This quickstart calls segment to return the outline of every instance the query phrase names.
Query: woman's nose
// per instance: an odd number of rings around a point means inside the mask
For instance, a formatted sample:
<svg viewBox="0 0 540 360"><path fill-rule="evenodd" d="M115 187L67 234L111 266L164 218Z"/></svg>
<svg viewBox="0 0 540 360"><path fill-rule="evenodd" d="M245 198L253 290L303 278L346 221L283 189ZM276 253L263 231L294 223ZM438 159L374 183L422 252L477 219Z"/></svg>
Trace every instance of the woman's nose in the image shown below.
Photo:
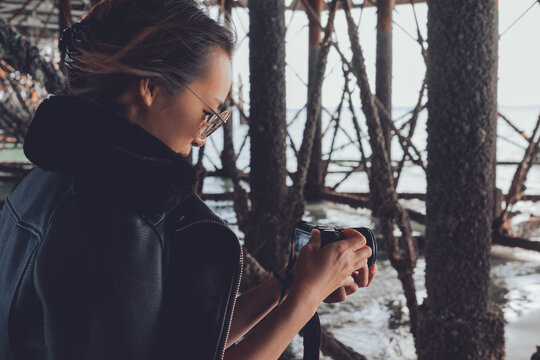
<svg viewBox="0 0 540 360"><path fill-rule="evenodd" d="M196 138L192 141L192 145L198 147L200 147L204 145L206 141L206 137L205 139L202 139L198 137Z"/></svg>

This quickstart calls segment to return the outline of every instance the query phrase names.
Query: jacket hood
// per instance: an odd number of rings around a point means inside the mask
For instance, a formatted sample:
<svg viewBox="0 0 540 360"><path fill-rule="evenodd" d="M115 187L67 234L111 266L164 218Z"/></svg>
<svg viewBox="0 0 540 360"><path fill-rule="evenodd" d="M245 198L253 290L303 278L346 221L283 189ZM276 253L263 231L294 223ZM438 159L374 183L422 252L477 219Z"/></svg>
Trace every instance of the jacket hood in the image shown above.
<svg viewBox="0 0 540 360"><path fill-rule="evenodd" d="M143 128L116 112L81 96L65 95L48 97L38 106L25 138L24 151L27 158L37 166L45 170L74 175L78 180L76 184L82 192L94 188L109 187L141 210L152 211L171 210L192 193L196 178L196 171L190 162Z"/></svg>

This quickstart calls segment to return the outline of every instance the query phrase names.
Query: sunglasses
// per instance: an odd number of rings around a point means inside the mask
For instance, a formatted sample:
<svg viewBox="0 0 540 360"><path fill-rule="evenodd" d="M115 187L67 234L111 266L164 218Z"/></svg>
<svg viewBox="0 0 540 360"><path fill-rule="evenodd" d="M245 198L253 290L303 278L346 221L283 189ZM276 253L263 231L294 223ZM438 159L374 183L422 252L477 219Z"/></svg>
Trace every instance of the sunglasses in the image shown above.
<svg viewBox="0 0 540 360"><path fill-rule="evenodd" d="M210 135L214 132L221 126L226 123L229 118L231 114L231 110L229 109L223 111L218 114L198 95L194 91L184 84L185 87L205 105L205 106L209 108L212 113L208 113L206 119L201 122L199 130L200 130L200 138L204 139Z"/></svg>

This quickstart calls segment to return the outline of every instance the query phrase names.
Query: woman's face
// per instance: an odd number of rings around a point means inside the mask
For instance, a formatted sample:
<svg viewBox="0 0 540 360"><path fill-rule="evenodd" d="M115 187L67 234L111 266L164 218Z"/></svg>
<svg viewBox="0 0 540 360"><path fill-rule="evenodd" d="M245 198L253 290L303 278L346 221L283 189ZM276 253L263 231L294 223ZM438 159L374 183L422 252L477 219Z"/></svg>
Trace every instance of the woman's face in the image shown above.
<svg viewBox="0 0 540 360"><path fill-rule="evenodd" d="M137 99L134 104L128 100L126 108L127 117L158 138L176 152L185 157L190 153L192 146L203 146L206 139L200 139L200 124L213 110L219 114L219 108L224 102L231 86L231 62L225 51L217 50L210 59L206 75L199 80L188 85L190 89L202 99L204 103L190 91L185 89L178 95L172 97L165 94L161 88L152 84L147 78L140 81Z"/></svg>

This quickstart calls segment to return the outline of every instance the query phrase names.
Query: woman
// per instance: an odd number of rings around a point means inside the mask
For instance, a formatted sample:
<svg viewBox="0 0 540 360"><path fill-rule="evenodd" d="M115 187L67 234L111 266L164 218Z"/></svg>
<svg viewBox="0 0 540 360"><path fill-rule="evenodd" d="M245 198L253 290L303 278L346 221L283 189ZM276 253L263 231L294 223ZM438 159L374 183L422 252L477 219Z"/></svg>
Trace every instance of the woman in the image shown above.
<svg viewBox="0 0 540 360"><path fill-rule="evenodd" d="M231 86L231 59L234 46L233 34L209 18L192 0L133 1L106 1L99 2L82 21L65 30L60 42L69 76L69 94L49 97L40 104L26 136L24 152L36 167L16 184L6 200L0 223L0 359L15 359L276 359L323 301L338 301L372 281L376 268L367 269L366 260L372 253L360 233L347 228L348 239L320 248L320 234L314 230L310 242L302 249L294 270L294 279L280 307L281 284L273 278L237 297L242 273L242 253L236 234L193 193L195 171L186 157L193 146L202 146L209 135L228 119L229 111L219 111Z"/></svg>

